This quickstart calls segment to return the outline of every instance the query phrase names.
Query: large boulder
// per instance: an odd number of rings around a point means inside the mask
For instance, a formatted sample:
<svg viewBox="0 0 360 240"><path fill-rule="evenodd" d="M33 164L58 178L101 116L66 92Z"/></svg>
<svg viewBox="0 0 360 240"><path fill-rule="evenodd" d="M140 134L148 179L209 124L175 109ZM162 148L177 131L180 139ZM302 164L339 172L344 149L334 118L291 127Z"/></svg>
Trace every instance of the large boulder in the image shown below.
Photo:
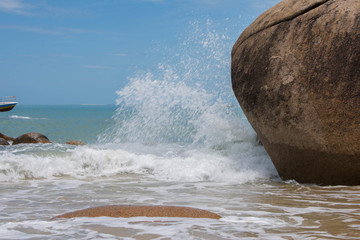
<svg viewBox="0 0 360 240"><path fill-rule="evenodd" d="M51 143L51 141L44 135L40 133L37 133L34 132L30 133L24 134L14 139L13 144L13 145L27 143Z"/></svg>
<svg viewBox="0 0 360 240"><path fill-rule="evenodd" d="M233 47L231 73L233 90L244 112L272 160L280 176L285 180L294 179L302 183L312 183L330 185L344 184L349 185L360 185L360 0L286 0L265 12L243 32Z"/></svg>

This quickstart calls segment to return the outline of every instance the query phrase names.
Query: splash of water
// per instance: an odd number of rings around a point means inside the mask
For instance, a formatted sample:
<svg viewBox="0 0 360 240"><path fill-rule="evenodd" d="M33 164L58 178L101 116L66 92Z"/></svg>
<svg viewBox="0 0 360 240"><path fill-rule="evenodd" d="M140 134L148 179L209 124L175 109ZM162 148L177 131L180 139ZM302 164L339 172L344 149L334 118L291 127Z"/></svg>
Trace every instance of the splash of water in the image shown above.
<svg viewBox="0 0 360 240"><path fill-rule="evenodd" d="M155 71L137 74L129 79L129 84L117 92L118 98L116 102L119 107L113 117L116 123L113 127L99 137L100 142L122 143L126 142L157 143L175 143L183 145L196 144L223 144L224 142L239 141L249 137L249 131L243 126L242 111L238 108L231 108L235 102L230 85L230 53L232 42L225 28L224 33L219 33L214 29L211 21L207 20L205 27L201 29L199 21L191 23L191 28L185 39L179 48L179 53L174 56L167 58L167 63L159 63Z"/></svg>
<svg viewBox="0 0 360 240"><path fill-rule="evenodd" d="M152 71L137 73L130 77L128 85L117 92L118 97L116 102L118 107L113 116L114 124L98 137L99 144L70 149L61 145L42 146L43 150L36 146L15 146L11 152L0 152L0 156L3 160L0 164L0 179L21 179L67 177L83 178L121 176L128 174L137 174L161 180L182 181L206 181L242 183L258 179L268 179L277 173L263 147L255 144L255 134L246 124L246 119L237 104L231 89L230 78L230 54L232 41L225 31L220 33L214 29L211 21L207 21L204 26L196 22L191 24L191 29L175 55L168 57L166 63L160 63Z"/></svg>

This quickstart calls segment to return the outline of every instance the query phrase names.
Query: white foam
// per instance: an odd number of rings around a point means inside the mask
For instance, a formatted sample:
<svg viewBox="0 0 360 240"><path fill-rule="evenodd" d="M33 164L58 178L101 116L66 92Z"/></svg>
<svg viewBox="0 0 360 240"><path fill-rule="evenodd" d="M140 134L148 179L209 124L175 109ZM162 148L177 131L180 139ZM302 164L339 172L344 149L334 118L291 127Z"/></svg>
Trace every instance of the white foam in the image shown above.
<svg viewBox="0 0 360 240"><path fill-rule="evenodd" d="M14 119L20 119L29 120L33 118L26 116L12 115L10 116L9 117L9 118Z"/></svg>
<svg viewBox="0 0 360 240"><path fill-rule="evenodd" d="M15 119L24 120L46 120L49 118L35 118L27 116L12 115L8 117L11 119Z"/></svg>
<svg viewBox="0 0 360 240"><path fill-rule="evenodd" d="M174 181L188 181L243 182L255 180L261 178L268 178L274 174L271 163L264 151L260 149L263 152L257 156L251 156L253 152L257 147L249 143L241 144L240 142L239 146L233 146L235 152L227 156L218 151L210 149L191 149L187 150L174 147L166 149L159 146L153 148L149 147L146 151L141 152L134 148L130 151L124 149L127 145L117 145L116 149L99 148L90 146L66 150L65 152L61 149L57 152L49 152L49 148L43 151L35 147L31 150L29 146L24 146L27 151L21 151L17 149L12 152L2 152L0 164L0 180L16 179L49 178L68 176L79 178L86 178L106 176L111 176L130 173L136 174L140 174L159 179L164 179Z"/></svg>
<svg viewBox="0 0 360 240"><path fill-rule="evenodd" d="M230 54L232 43L227 32L221 33L214 30L212 22L208 20L205 25L205 29L201 29L198 22L191 23L192 28L179 49L180 53L168 57L165 63L160 63L153 71L136 73L130 78L126 87L117 91L118 97L116 102L119 107L114 115L115 125L99 137L99 141L103 143L122 143L126 142L145 143L176 143L184 145L191 144L208 144L213 145L233 141L244 140L246 133L243 129L243 116L236 115L241 111L236 101L229 82L230 76ZM235 102L237 109L231 109Z"/></svg>

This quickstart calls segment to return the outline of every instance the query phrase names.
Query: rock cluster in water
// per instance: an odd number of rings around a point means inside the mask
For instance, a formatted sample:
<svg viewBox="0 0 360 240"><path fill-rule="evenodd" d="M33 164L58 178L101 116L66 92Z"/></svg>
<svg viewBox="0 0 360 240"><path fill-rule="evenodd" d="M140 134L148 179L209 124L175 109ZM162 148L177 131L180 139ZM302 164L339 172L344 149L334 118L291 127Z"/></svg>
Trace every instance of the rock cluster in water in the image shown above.
<svg viewBox="0 0 360 240"><path fill-rule="evenodd" d="M0 145L10 145L10 143L8 142L12 142L12 145L23 144L32 144L41 143L43 144L48 143L52 143L46 136L40 133L32 132L31 133L27 133L20 136L16 138L9 137L1 133L0 134ZM65 143L71 145L84 145L84 143L80 141L69 141Z"/></svg>
<svg viewBox="0 0 360 240"><path fill-rule="evenodd" d="M243 32L235 44L232 51L231 73L233 90L244 112L272 160L280 176L285 180L292 179L302 183L312 183L330 185L360 185L360 0L288 0L280 3L261 15Z"/></svg>
<svg viewBox="0 0 360 240"><path fill-rule="evenodd" d="M7 141L13 141L14 139L14 138L7 136L1 133L0 134L0 138L1 138Z"/></svg>
<svg viewBox="0 0 360 240"><path fill-rule="evenodd" d="M13 145L21 144L26 143L51 143L51 141L44 135L40 133L37 133L33 132L31 133L27 133L22 135L18 137L13 140Z"/></svg>
<svg viewBox="0 0 360 240"><path fill-rule="evenodd" d="M121 217L125 218L142 216L147 217L170 217L193 218L205 218L220 219L221 216L211 212L204 210L189 207L167 206L147 206L125 205L111 205L109 206L105 206L90 208L82 210L72 212L57 216L53 219L62 218L87 217L99 217L103 216L112 217Z"/></svg>
<svg viewBox="0 0 360 240"><path fill-rule="evenodd" d="M10 145L9 141L13 141L14 139L15 138L9 137L1 133L0 134L0 145Z"/></svg>

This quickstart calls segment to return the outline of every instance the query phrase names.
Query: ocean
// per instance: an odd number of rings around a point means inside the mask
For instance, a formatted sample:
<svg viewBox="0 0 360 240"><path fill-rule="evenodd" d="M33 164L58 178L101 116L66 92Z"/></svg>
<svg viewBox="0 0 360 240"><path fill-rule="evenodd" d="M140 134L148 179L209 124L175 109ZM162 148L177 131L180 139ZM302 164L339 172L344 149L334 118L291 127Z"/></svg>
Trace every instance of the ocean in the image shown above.
<svg viewBox="0 0 360 240"><path fill-rule="evenodd" d="M23 144L11 146L0 146L0 239L360 239L360 186L319 186L281 180L263 146L257 141L256 136L233 95L230 82L230 51L235 39L226 32L218 32L208 20L203 29L194 22L194 29L174 55L152 69L134 73L124 88L116 89L117 97L112 105L27 105L20 103L12 111L0 113L0 132L11 137L16 137L29 132L39 132L47 136L53 143L49 144ZM86 208L106 205L152 205L192 207L210 211L220 215L220 219L166 218L148 218L144 217L124 218L99 217L95 218L51 219L57 215ZM72 146L64 143L71 140L83 141L85 146Z"/></svg>

